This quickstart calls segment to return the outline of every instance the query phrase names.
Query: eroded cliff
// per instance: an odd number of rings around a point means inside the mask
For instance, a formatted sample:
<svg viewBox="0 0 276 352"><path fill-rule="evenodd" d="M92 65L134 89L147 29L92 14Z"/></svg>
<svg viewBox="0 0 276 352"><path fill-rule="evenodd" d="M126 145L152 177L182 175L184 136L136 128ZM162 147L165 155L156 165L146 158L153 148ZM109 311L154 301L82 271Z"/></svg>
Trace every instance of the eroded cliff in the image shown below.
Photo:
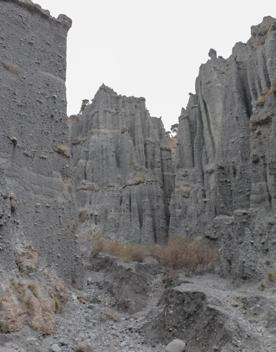
<svg viewBox="0 0 276 352"><path fill-rule="evenodd" d="M168 238L168 230L170 217L169 210L170 197L174 187L174 179L171 150L161 119L151 117L145 106L145 100L141 98L127 97L118 95L111 89L103 85L97 93L91 104L86 105L80 115L70 119L73 168L73 172L80 223L79 229L81 238L97 234L103 235L110 238L136 243L165 243Z"/></svg>
<svg viewBox="0 0 276 352"><path fill-rule="evenodd" d="M222 252L222 269L224 274L230 273L234 276L246 278L255 276L273 263L276 247L275 234L275 163L276 61L276 20L267 16L260 25L251 27L251 37L247 43L236 43L231 56L226 60L217 56L214 50L209 51L210 60L201 67L196 83L196 93L191 95L187 108L182 110L179 122L178 142L176 168L176 186L170 209L171 215L170 234L187 236L200 235L206 236L218 242Z"/></svg>
<svg viewBox="0 0 276 352"><path fill-rule="evenodd" d="M73 235L76 224L75 217L76 213L70 192L70 161L65 152L69 147L69 134L66 122L66 91L65 87L66 69L66 43L67 33L71 25L71 20L62 15L55 19L46 11L29 1L0 1L1 8L0 15L0 153L0 217L1 253L0 258L1 278L16 269L15 261L16 251L25 246L32 246L37 249L44 264L53 268L63 277L73 281L76 267L74 259L78 252Z"/></svg>
<svg viewBox="0 0 276 352"><path fill-rule="evenodd" d="M267 16L260 25L252 27L252 36L246 44L237 43L229 59L219 58L213 49L209 51L210 60L201 67L196 83L196 93L191 95L187 108L181 111L176 147L165 131L161 119L150 116L143 98L121 96L105 85L101 86L92 102L84 101L79 115L66 118L66 37L72 22L63 14L56 19L29 0L0 0L0 303L0 346L4 345L4 351L76 351L96 349L100 351L159 351L171 340L177 337L186 340L186 351L276 351L275 323L276 241L275 191L276 37L276 20ZM163 244L173 237L203 237L215 242L219 250L219 263L211 273L192 277L167 267L155 258L146 258L144 262L126 263L107 255L91 256L93 238L99 236L131 243L150 244ZM255 279L245 285L228 280L228 276L236 280ZM83 280L82 292L71 285ZM26 330L26 326L38 331Z"/></svg>
<svg viewBox="0 0 276 352"><path fill-rule="evenodd" d="M183 109L179 121L176 155L173 144L164 129L161 119L149 116L144 98L122 97L104 85L99 89L91 104L85 103L79 115L67 119L65 82L66 70L66 36L72 22L64 15L56 19L31 1L2 1L0 49L1 53L1 118L0 178L1 184L1 267L5 270L14 266L14 254L18 247L31 245L38 250L48 265L56 266L62 275L69 276L77 269L79 259L78 244L88 255L95 235L136 243L166 243L169 237L206 237L217 242L222 254L221 266L223 274L241 278L253 278L273 267L276 244L274 236L275 226L275 151L276 23L272 17L266 17L260 25L252 27L252 36L246 44L237 43L229 59L219 58L214 50L210 50L210 60L201 67L196 83L196 93L191 95L187 108Z"/></svg>

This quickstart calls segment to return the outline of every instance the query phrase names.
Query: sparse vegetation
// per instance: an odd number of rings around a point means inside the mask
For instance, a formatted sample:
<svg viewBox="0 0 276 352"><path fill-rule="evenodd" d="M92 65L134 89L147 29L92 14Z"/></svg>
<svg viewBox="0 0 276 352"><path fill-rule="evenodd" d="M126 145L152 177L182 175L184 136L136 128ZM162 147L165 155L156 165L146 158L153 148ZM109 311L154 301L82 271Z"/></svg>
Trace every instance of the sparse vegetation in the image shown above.
<svg viewBox="0 0 276 352"><path fill-rule="evenodd" d="M276 91L276 76L274 77L273 78L271 84L271 89L270 87L271 93L275 93Z"/></svg>
<svg viewBox="0 0 276 352"><path fill-rule="evenodd" d="M262 281L259 287L260 290L263 291L275 285L276 283L276 271L272 271L267 273L265 278Z"/></svg>
<svg viewBox="0 0 276 352"><path fill-rule="evenodd" d="M188 272L197 272L206 271L214 263L218 256L216 248L209 241L205 240L173 239L166 246L154 245L149 246L141 245L128 244L115 240L108 240L101 237L97 237L94 242L93 251L93 255L95 256L101 253L109 254L119 258L125 261L132 261L143 262L148 257L154 257L163 266L174 270L178 270L182 269Z"/></svg>
<svg viewBox="0 0 276 352"><path fill-rule="evenodd" d="M123 260L128 261L132 261L143 262L146 257L150 256L150 251L146 246L129 244L123 243L119 241L115 240L107 240L100 236L97 236L94 241L93 246L93 255L96 255L100 253L106 253L117 257Z"/></svg>
<svg viewBox="0 0 276 352"><path fill-rule="evenodd" d="M38 253L35 249L30 246L28 246L18 250L16 254L16 262L18 269L21 274L28 274L32 273L36 271L38 267Z"/></svg>
<svg viewBox="0 0 276 352"><path fill-rule="evenodd" d="M65 157L66 158L70 158L71 153L70 150L69 146L64 144L59 144L61 145L57 145L54 149L57 153Z"/></svg>
<svg viewBox="0 0 276 352"><path fill-rule="evenodd" d="M167 246L155 246L151 251L153 256L160 261L163 266L174 269L174 270L183 269L189 272L195 272L204 271L208 269L210 265L214 263L218 256L216 248L209 241L205 240L174 239L170 241Z"/></svg>
<svg viewBox="0 0 276 352"><path fill-rule="evenodd" d="M0 333L8 333L18 331L27 325L35 330L47 335L53 334L55 330L55 314L62 312L63 308L67 301L68 297L67 291L62 280L57 277L54 273L50 273L45 271L41 280L20 277L11 281L0 297Z"/></svg>
<svg viewBox="0 0 276 352"><path fill-rule="evenodd" d="M167 150L173 152L177 151L176 150L177 144L177 138L173 136L167 135L168 138L161 144L161 149L163 150Z"/></svg>
<svg viewBox="0 0 276 352"><path fill-rule="evenodd" d="M270 88L264 91L258 98L256 104L257 107L263 107L268 99L271 95L276 93L276 76L272 79Z"/></svg>
<svg viewBox="0 0 276 352"><path fill-rule="evenodd" d="M276 283L276 271L274 272L269 272L267 275L267 280L271 283Z"/></svg>
<svg viewBox="0 0 276 352"><path fill-rule="evenodd" d="M19 66L10 62L2 62L2 66L8 71L13 74L18 75L19 70Z"/></svg>
<svg viewBox="0 0 276 352"><path fill-rule="evenodd" d="M264 106L265 103L267 99L266 94L267 93L260 95L257 100L256 105L257 107L261 107Z"/></svg>

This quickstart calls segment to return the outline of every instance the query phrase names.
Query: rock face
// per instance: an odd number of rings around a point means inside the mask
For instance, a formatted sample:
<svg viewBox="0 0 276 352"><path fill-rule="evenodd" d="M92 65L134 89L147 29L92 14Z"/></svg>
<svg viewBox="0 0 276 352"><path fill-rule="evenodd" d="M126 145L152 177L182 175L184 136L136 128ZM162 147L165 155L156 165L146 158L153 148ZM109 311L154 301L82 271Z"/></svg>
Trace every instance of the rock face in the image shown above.
<svg viewBox="0 0 276 352"><path fill-rule="evenodd" d="M246 44L240 43L236 44L230 57L226 60L218 56L211 50L210 59L206 64L202 65L196 83L196 93L191 95L187 108L182 110L179 120L178 145L176 159L176 178L175 189L170 208L171 219L170 224L170 236L186 236L203 235L219 242L222 253L222 270L224 274L231 274L235 277L246 278L256 277L260 271L265 270L265 264L274 257L276 252L275 225L275 175L276 155L275 151L276 91L276 20L267 16L260 25L252 27L251 32L252 36Z"/></svg>
<svg viewBox="0 0 276 352"><path fill-rule="evenodd" d="M244 286L239 288L229 285L229 281L206 275L206 277L197 277L188 281L187 279L178 286L169 288L165 290L157 306L149 314L149 320L141 329L146 341L167 343L175 339L183 339L186 344L186 352L196 352L200 351L209 352L218 351L227 352L242 351L246 352L255 351L267 351L271 352L275 350L275 297L267 293L262 293L253 286Z"/></svg>
<svg viewBox="0 0 276 352"><path fill-rule="evenodd" d="M246 44L238 43L229 59L220 58L213 48L209 53L210 60L201 67L196 83L196 93L191 95L187 108L181 111L176 150L173 140L166 135L161 119L149 116L143 98L120 96L103 84L91 104L85 99L79 115L66 119L66 37L72 22L63 14L56 19L29 0L0 0L0 291L0 344L3 351L49 351L49 341L52 350L77 350L75 344L81 339L78 351L91 351L90 345L101 351L161 351L155 343L169 344L166 351L193 352L276 351L276 309L275 295L276 217L276 20L267 16L259 26L252 27L252 36ZM92 249L92 240L95 235L136 243L165 243L171 236L206 237L217 243L221 254L220 272L225 278L207 274L187 278L172 272L164 276L163 268L153 259L147 263L122 263L108 256L91 256L84 276L80 262L81 253L88 258ZM83 296L72 287L69 295L65 283L77 283L88 274ZM255 279L267 272L263 280L240 286L226 279L230 274L233 279ZM26 339L29 329L19 332L27 326L40 333L39 339ZM66 337L65 344L41 335L55 334L60 340ZM68 309L56 322L56 317L68 300ZM152 343L150 350L144 344L147 340ZM34 349L27 346L33 343L38 344Z"/></svg>
<svg viewBox="0 0 276 352"><path fill-rule="evenodd" d="M91 235L96 234L102 234L110 238L142 243L164 243L167 239L170 216L169 211L170 198L174 185L174 180L171 151L163 125L160 119L151 117L146 109L144 99L117 95L113 90L103 85L99 90L90 105L83 105L82 111L79 116L71 118L71 137L74 179L76 192L76 201L79 209L80 227L80 236L86 238L85 232L89 229Z"/></svg>
<svg viewBox="0 0 276 352"><path fill-rule="evenodd" d="M48 265L53 267L62 276L69 280L73 279L75 269L74 256L78 253L72 236L75 223L75 212L69 191L71 186L69 156L64 151L69 150L69 135L66 120L66 92L65 88L66 66L66 37L72 21L62 15L57 19L51 17L48 11L44 11L37 5L33 5L31 1L17 1L0 1L1 8L0 19L0 110L0 237L1 253L0 258L1 278L15 268L15 255L17 247L26 246L33 246L39 253L40 258Z"/></svg>
<svg viewBox="0 0 276 352"><path fill-rule="evenodd" d="M81 113L66 121L66 36L72 22L63 14L56 19L31 1L1 0L0 41L0 107L0 187L0 266L4 273L16 267L15 254L20 247L33 247L48 265L55 267L63 277L75 281L74 272L79 271L78 256L78 243L84 255L91 250L90 241L96 235L137 243L165 243L169 236L204 236L218 242L222 254L221 269L223 274L239 278L256 278L262 272L274 269L271 265L276 254L275 226L276 168L275 138L276 84L276 20L267 16L261 24L252 28L252 36L246 44L237 43L229 60L222 59L213 48L209 53L210 60L201 67L196 83L196 93L191 95L187 108L183 109L180 117L176 152L172 141L165 132L161 119L149 116L143 98L120 96L103 84L90 105L88 100L83 101Z"/></svg>
<svg viewBox="0 0 276 352"><path fill-rule="evenodd" d="M213 48L209 53L210 60L201 67L196 83L196 93L191 95L187 108L182 110L180 117L176 152L172 140L166 134L161 119L149 116L143 98L120 96L104 85L99 89L91 104L85 99L79 115L66 120L66 36L72 22L63 14L56 19L30 1L1 1L0 72L1 83L0 92L1 111L0 118L0 223L1 247L0 266L4 272L16 267L15 254L19 247L33 246L49 266L55 266L62 276L72 279L75 272L80 270L78 262L78 244L83 254L90 254L92 237L96 235L137 243L165 243L170 236L205 236L218 242L222 255L221 268L224 275L231 275L237 278L257 278L259 273L268 270L276 251L275 228L275 175L276 155L275 151L276 71L276 21L267 16L259 26L252 27L252 36L246 44L237 43L229 60L222 59Z"/></svg>

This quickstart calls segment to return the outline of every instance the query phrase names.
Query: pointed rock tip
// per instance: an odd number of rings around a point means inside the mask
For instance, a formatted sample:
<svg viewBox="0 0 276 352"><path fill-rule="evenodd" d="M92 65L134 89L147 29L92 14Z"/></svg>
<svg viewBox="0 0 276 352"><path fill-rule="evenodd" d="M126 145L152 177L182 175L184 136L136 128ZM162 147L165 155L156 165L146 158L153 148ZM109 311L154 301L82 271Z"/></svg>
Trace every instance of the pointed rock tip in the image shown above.
<svg viewBox="0 0 276 352"><path fill-rule="evenodd" d="M256 25L251 27L251 33L252 37L257 37L266 36L267 32L271 30L276 30L276 20L274 17L270 16L265 16L260 24Z"/></svg>
<svg viewBox="0 0 276 352"><path fill-rule="evenodd" d="M105 93L117 94L113 89L103 83L98 90L99 91L103 90Z"/></svg>
<svg viewBox="0 0 276 352"><path fill-rule="evenodd" d="M144 97L128 96L119 94L111 88L103 83L99 88L95 95L94 99L102 92L104 92L106 94L118 97L119 98L124 98L132 100L135 99L133 100L139 101L145 103L146 99Z"/></svg>
<svg viewBox="0 0 276 352"><path fill-rule="evenodd" d="M217 57L217 53L215 49L211 48L208 53L208 56L212 59L216 59Z"/></svg>

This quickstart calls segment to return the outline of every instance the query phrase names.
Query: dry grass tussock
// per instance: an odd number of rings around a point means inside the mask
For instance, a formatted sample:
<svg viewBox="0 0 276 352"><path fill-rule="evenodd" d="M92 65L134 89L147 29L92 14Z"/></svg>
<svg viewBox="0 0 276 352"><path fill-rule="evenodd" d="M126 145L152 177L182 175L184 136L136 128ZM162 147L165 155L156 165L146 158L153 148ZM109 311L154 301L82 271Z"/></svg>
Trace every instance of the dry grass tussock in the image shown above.
<svg viewBox="0 0 276 352"><path fill-rule="evenodd" d="M142 245L128 244L115 240L108 240L101 237L97 237L94 242L92 254L95 256L101 253L106 253L126 261L132 261L143 262L146 258L151 257L155 258L164 267L175 270L184 270L188 272L199 272L208 270L218 257L218 253L216 247L207 240L174 239L164 246L158 245L152 245L148 246Z"/></svg>
<svg viewBox="0 0 276 352"><path fill-rule="evenodd" d="M55 315L62 312L63 308L67 302L68 298L68 293L64 283L54 272L49 272L45 270L39 270L39 254L33 247L28 246L17 250L16 256L16 262L18 269L18 276L5 283L0 296L0 333L10 333L18 331L27 326L43 334L50 335L55 332Z"/></svg>

